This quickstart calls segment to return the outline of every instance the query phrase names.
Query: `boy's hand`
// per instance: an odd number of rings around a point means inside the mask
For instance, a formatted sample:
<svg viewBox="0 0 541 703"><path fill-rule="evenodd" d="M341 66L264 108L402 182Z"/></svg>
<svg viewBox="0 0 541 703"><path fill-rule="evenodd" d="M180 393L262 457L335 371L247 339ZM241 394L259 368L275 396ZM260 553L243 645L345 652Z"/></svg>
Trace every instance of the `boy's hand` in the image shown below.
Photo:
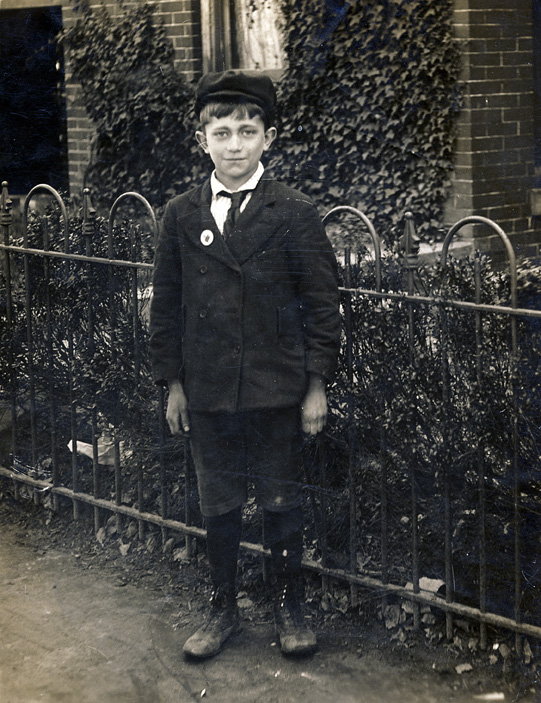
<svg viewBox="0 0 541 703"><path fill-rule="evenodd" d="M174 435L178 434L180 429L179 418L184 432L189 432L189 419L187 405L187 400L182 385L178 379L172 379L168 381L169 392L166 417L171 433Z"/></svg>
<svg viewBox="0 0 541 703"><path fill-rule="evenodd" d="M306 434L315 435L321 432L326 422L327 416L326 382L324 377L312 373L309 379L308 389L304 398L301 404L301 419L302 429Z"/></svg>

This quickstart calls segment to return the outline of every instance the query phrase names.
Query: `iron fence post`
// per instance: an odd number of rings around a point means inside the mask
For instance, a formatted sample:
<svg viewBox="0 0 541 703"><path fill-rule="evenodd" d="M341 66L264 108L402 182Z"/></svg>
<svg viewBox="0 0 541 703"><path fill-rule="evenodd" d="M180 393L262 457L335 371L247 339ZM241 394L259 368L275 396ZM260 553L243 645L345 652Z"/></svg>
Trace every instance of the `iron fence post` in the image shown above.
<svg viewBox="0 0 541 703"><path fill-rule="evenodd" d="M17 397L16 378L14 364L13 336L12 331L14 326L13 313L11 254L6 250L1 253L5 278L6 294L6 330L8 334L7 349L7 357L9 373L9 378L11 413L11 453L14 458L17 453ZM12 210L13 202L9 196L7 180L2 182L0 205L0 222L3 232L3 244L8 247L10 243L10 231L13 220Z"/></svg>
<svg viewBox="0 0 541 703"><path fill-rule="evenodd" d="M344 301L344 310L346 333L346 369L349 388L347 401L348 409L348 437L349 441L348 462L349 504L349 560L351 573L355 574L357 570L357 496L354 465L356 457L357 434L355 424L355 407L353 393L354 366L353 361L352 297L350 292L347 292ZM351 288L351 250L345 249L345 280L346 288ZM358 588L352 583L350 589L351 607L358 607Z"/></svg>
<svg viewBox="0 0 541 703"><path fill-rule="evenodd" d="M418 256L420 248L420 241L415 231L414 219L412 212L405 212L405 231L400 240L400 244L404 255L404 266L406 270L408 296L413 296L415 292L415 274L419 266ZM411 511L412 529L411 537L412 541L412 581L413 593L419 593L419 538L417 480L415 460L410 452ZM408 342L411 371L415 371L415 332L414 328L415 322L413 304L409 300L407 305L408 321ZM420 617L418 604L414 604L414 627L419 628Z"/></svg>
<svg viewBox="0 0 541 703"><path fill-rule="evenodd" d="M90 192L89 188L84 188L82 208L83 221L82 228L85 241L85 253L88 257L92 256L93 242L96 230L96 212L91 203ZM92 462L93 496L100 498L100 468L98 460L97 406L93 399L91 409L91 428ZM94 331L95 326L92 280L92 269L90 264L86 269L87 309L87 344L89 359L93 360L95 349ZM96 534L101 526L100 509L94 505L94 527Z"/></svg>
<svg viewBox="0 0 541 703"><path fill-rule="evenodd" d="M478 486L479 498L479 608L482 613L486 612L487 590L487 575L486 542L487 535L486 526L486 500L484 454L484 442L479 442L476 453L477 457ZM483 375L482 370L483 324L480 310L475 311L475 320L476 378L478 389L482 389L482 381ZM474 266L475 290L475 300L477 304L481 303L481 269L479 257L476 257ZM487 628L485 622L480 622L480 648L484 651L487 647Z"/></svg>
<svg viewBox="0 0 541 703"><path fill-rule="evenodd" d="M518 348L517 335L517 318L515 314L510 314L510 366L509 385L512 411L511 426L512 459L511 463L513 490L513 522L514 534L513 547L514 569L514 618L517 628L515 632L515 650L518 656L522 650L522 638L520 628L522 618L521 605L522 594L521 547L520 531L521 497L518 459L519 449L518 424L517 359ZM489 218L473 215L461 219L450 228L445 237L442 248L441 257L442 266L446 264L449 248L454 237L461 228L472 224L489 226L498 236L505 249L509 267L510 293L510 311L517 311L517 282L516 255L510 240L502 228ZM480 581L479 596L480 604L479 611L483 616L486 605L486 556L483 552L486 538L486 529L483 525L480 532L480 558L479 565ZM481 464L478 468L480 519L485 520L484 470ZM482 644L485 644L486 635L483 618L480 618L481 624L480 636ZM476 297L476 310L480 312L481 306Z"/></svg>

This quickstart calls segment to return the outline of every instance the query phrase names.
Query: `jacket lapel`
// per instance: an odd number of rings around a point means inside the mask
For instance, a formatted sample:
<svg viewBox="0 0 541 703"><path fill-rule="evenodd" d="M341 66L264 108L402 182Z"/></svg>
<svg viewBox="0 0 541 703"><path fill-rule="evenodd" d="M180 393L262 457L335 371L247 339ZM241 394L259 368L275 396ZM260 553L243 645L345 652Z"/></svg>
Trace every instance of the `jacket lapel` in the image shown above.
<svg viewBox="0 0 541 703"><path fill-rule="evenodd" d="M194 190L190 197L191 209L187 210L180 225L181 230L185 232L187 237L197 248L202 250L208 255L235 269L240 268L238 264L219 231L210 210L210 184L208 180L199 188Z"/></svg>
<svg viewBox="0 0 541 703"><path fill-rule="evenodd" d="M245 209L238 218L235 229L230 236L226 244L216 225L210 210L210 183L208 179L200 188L193 191L190 197L191 209L185 213L181 228L196 247L225 264L236 269L251 257L274 232L277 226L273 206L276 201L276 194L272 181L261 181ZM205 246L202 235L206 232L212 232L212 242Z"/></svg>
<svg viewBox="0 0 541 703"><path fill-rule="evenodd" d="M276 194L271 181L262 180L254 192L247 206L238 218L234 229L227 241L227 246L238 263L242 264L254 254L268 238L272 235L276 228L273 205L276 200Z"/></svg>

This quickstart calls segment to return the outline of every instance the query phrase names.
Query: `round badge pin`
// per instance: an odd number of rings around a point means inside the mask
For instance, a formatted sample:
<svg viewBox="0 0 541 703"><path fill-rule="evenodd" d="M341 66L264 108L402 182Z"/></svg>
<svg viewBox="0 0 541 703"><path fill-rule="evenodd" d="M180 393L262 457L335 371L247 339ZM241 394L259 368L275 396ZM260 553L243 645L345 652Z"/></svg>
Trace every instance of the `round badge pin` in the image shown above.
<svg viewBox="0 0 541 703"><path fill-rule="evenodd" d="M214 239L214 233L210 230L207 229L202 232L200 238L201 243L205 246L210 246L212 243Z"/></svg>

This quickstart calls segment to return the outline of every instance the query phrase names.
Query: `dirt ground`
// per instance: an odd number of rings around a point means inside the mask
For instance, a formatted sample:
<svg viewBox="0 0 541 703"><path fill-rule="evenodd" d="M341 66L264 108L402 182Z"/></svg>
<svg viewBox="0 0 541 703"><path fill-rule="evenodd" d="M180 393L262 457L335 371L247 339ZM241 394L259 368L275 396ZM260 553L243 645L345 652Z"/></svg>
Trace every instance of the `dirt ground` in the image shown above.
<svg viewBox="0 0 541 703"><path fill-rule="evenodd" d="M443 643L430 646L421 634L399 642L368 607L366 614L323 611L320 604L312 604L309 613L320 642L318 653L303 659L285 659L275 642L265 590L254 583L239 595L244 629L216 658L203 662L187 661L182 654L182 644L198 624L208 593L204 565L194 560L176 561L155 546L119 550L117 542L94 538L90 520L75 527L69 516L54 516L29 502L20 504L5 496L0 502L0 585L3 603L0 612L0 703L187 703L198 700L237 703L469 703L476 701L541 701L535 690L535 667L501 666L492 652L469 654Z"/></svg>

